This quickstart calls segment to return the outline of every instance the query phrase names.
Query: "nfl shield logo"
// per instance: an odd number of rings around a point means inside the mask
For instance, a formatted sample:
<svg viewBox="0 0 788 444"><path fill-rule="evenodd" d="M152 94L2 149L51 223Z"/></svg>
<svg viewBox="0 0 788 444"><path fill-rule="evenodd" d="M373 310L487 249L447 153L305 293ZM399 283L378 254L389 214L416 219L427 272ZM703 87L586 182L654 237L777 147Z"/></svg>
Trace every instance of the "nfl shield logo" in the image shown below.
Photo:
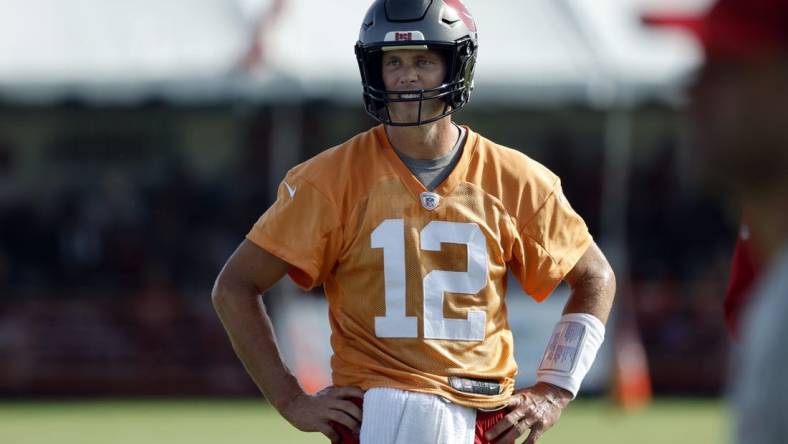
<svg viewBox="0 0 788 444"><path fill-rule="evenodd" d="M440 202L440 197L438 194L430 192L423 192L420 196L421 203L424 208L429 211L433 211L436 207L437 208Z"/></svg>

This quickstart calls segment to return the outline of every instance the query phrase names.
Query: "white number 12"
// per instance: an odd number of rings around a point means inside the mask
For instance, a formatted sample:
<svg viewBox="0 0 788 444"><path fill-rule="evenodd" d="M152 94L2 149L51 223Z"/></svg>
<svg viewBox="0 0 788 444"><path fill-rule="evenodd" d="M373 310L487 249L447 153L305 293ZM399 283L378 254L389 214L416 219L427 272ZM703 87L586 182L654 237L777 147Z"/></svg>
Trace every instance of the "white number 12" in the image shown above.
<svg viewBox="0 0 788 444"><path fill-rule="evenodd" d="M485 335L486 313L481 310L469 310L467 319L448 319L443 317L444 292L476 294L487 285L488 267L488 256L485 236L477 224L439 221L432 221L423 228L420 234L421 249L427 251L441 251L441 243L465 244L467 249L467 272L433 270L423 278L423 303L424 335L425 339L438 339L472 341L482 341ZM384 258L385 301L386 315L375 317L375 335L384 338L417 338L417 317L406 315L406 288L404 219L385 219L371 234L371 248L383 248Z"/></svg>

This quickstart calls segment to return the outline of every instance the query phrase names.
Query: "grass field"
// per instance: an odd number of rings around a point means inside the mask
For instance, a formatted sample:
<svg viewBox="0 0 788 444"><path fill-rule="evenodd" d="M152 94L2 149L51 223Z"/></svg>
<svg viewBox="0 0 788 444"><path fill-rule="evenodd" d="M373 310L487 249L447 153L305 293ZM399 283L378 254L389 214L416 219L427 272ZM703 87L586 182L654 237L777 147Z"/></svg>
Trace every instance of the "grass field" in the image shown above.
<svg viewBox="0 0 788 444"><path fill-rule="evenodd" d="M210 444L228 443L237 444L295 444L328 443L321 435L301 433L282 420L273 409L260 401L174 400L133 400L129 401L0 401L0 443L5 444ZM625 414L611 407L607 402L578 400L569 406L558 425L540 440L540 444L723 444L729 443L727 414L722 401L706 400L658 400L649 407L634 413Z"/></svg>

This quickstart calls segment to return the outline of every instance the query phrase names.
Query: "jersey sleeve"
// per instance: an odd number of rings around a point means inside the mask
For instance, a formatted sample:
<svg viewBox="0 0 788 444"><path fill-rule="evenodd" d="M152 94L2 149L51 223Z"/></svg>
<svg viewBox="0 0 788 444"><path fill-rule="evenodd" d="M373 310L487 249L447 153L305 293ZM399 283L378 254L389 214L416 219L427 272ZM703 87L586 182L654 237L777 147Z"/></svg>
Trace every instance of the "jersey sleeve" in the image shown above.
<svg viewBox="0 0 788 444"><path fill-rule="evenodd" d="M335 264L341 247L340 225L337 207L324 194L309 182L291 172L279 186L276 201L259 219L246 236L248 240L290 264L289 275L298 286L307 290L323 283Z"/></svg>
<svg viewBox="0 0 788 444"><path fill-rule="evenodd" d="M559 179L545 170L546 174L537 181L536 189L531 193L536 196L545 196L533 202L538 205L535 212L519 215L519 235L514 247L513 255L514 263L511 269L525 292L537 301L541 301L547 298L590 246L592 238L584 221L572 208L564 196Z"/></svg>

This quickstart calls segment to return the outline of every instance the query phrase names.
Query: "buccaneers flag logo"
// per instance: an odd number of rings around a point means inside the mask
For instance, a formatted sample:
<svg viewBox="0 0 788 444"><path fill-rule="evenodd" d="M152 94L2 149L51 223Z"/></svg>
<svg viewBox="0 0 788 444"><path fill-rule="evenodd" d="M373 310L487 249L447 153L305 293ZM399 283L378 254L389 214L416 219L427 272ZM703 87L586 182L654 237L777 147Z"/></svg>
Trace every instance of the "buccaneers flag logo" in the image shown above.
<svg viewBox="0 0 788 444"><path fill-rule="evenodd" d="M445 4L455 10L463 21L468 29L472 32L476 32L477 31L475 22L472 16L462 1L463 0L443 0Z"/></svg>

